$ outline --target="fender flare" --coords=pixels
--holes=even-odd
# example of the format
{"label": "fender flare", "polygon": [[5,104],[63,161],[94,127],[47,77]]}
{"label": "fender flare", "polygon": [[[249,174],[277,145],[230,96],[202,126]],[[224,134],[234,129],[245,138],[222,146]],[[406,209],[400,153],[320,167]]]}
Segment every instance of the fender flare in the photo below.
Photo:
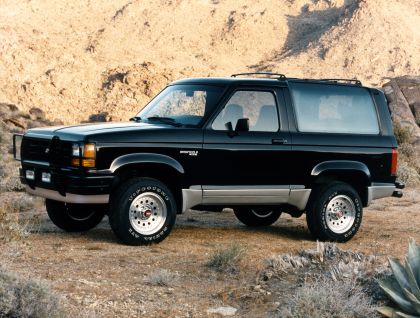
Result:
{"label": "fender flare", "polygon": [[332,161],[325,161],[318,164],[313,168],[311,172],[311,176],[316,177],[327,171],[357,171],[363,173],[366,177],[369,184],[371,179],[371,174],[369,168],[363,163],[358,161],[338,160],[334,160]]}
{"label": "fender flare", "polygon": [[119,169],[125,166],[132,164],[151,163],[158,164],[162,164],[170,167],[174,169],[181,174],[185,173],[184,169],[180,163],[176,160],[169,156],[161,154],[153,153],[132,153],[134,154],[129,154],[118,157],[112,162],[109,170],[113,173]]}

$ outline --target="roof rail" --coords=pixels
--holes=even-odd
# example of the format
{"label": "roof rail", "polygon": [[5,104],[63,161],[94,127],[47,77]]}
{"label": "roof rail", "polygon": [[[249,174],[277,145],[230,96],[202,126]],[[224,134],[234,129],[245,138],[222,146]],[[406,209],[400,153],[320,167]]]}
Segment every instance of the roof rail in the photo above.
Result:
{"label": "roof rail", "polygon": [[247,73],[244,73],[232,74],[231,77],[247,76],[250,75],[264,75],[268,77],[275,77],[275,78],[280,80],[281,79],[286,79],[286,76],[283,74],[267,72],[251,72]]}
{"label": "roof rail", "polygon": [[338,79],[331,78],[333,79],[315,79],[318,81],[329,81],[337,83],[341,82],[346,83],[354,84],[360,86],[362,86],[362,84],[360,80],[354,79],[344,79],[336,78]]}

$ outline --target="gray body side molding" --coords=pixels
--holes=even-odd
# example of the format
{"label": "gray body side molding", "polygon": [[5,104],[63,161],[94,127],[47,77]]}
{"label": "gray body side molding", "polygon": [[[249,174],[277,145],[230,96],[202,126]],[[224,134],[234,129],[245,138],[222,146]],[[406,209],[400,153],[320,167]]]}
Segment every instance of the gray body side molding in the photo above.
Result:
{"label": "gray body side molding", "polygon": [[143,163],[154,163],[163,164],[169,166],[173,168],[180,173],[184,175],[184,169],[180,163],[176,160],[166,155],[159,154],[153,153],[135,153],[133,154],[129,154],[121,156],[117,158],[112,162],[109,170],[113,172],[113,173],[117,170],[122,167],[130,164]]}
{"label": "gray body side molding", "polygon": [[251,185],[245,186],[222,186],[200,185],[194,185],[187,189],[182,189],[183,201],[182,213],[191,208],[198,205],[220,205],[224,206],[237,205],[272,205],[289,204],[294,206],[300,211],[304,210],[308,202],[311,190],[306,188],[302,185],[265,185],[255,186]]}
{"label": "gray body side molding", "polygon": [[371,178],[371,174],[367,166],[363,163],[358,161],[338,160],[332,161],[325,161],[318,164],[312,169],[311,174],[313,176],[317,176],[326,171],[348,170],[359,171],[363,173],[367,178],[370,183]]}

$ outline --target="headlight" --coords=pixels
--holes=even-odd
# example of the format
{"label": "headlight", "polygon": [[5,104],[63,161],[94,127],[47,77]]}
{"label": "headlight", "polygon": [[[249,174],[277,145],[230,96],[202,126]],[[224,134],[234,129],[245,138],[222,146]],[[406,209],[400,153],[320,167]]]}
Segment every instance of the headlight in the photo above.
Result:
{"label": "headlight", "polygon": [[[73,149],[72,151],[73,157],[71,160],[71,165],[74,166],[80,166],[84,167],[91,168],[95,167],[96,152],[96,148],[95,144],[91,143],[87,143],[89,144],[84,144],[82,148],[82,157],[80,153],[80,148],[78,144],[73,144]],[[77,150],[76,148],[77,145]]]}
{"label": "headlight", "polygon": [[79,144],[73,144],[72,147],[72,156],[75,157],[80,157],[80,148]]}

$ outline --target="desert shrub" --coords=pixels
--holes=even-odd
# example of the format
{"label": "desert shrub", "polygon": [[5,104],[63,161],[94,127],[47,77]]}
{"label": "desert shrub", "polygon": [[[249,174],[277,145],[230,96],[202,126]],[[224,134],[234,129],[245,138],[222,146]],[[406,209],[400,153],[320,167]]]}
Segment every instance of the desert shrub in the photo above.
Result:
{"label": "desert shrub", "polygon": [[398,122],[394,122],[393,124],[394,128],[394,133],[397,140],[398,144],[409,143],[411,136],[410,130],[408,128],[403,126],[399,123]]}
{"label": "desert shrub", "polygon": [[420,177],[419,173],[416,168],[411,165],[405,161],[401,160],[398,165],[397,174],[398,178],[404,182],[408,185],[416,185],[420,184]]}
{"label": "desert shrub", "polygon": [[33,280],[28,280],[20,278],[14,274],[12,274],[0,269],[0,317],[15,317],[24,318],[28,317],[35,318],[60,317],[64,317],[64,311],[59,297],[51,291],[49,287],[45,283]]}
{"label": "desert shrub", "polygon": [[25,191],[25,187],[21,182],[18,176],[8,176],[10,177],[6,177],[4,181],[2,183],[2,188],[4,191],[11,192],[21,192]]}
{"label": "desert shrub", "polygon": [[359,253],[340,249],[335,243],[325,243],[317,242],[317,248],[313,250],[302,250],[296,255],[282,255],[274,256],[266,260],[266,268],[262,273],[264,279],[274,276],[281,276],[285,274],[295,274],[299,277],[303,278],[324,276],[326,278],[330,278],[334,280],[348,280],[358,282],[363,282],[382,274],[387,271],[384,261],[373,256],[367,256],[362,253]]}
{"label": "desert shrub", "polygon": [[219,250],[212,254],[206,264],[207,267],[214,270],[218,272],[236,272],[238,269],[238,265],[244,254],[244,249],[238,245],[235,244],[225,249]]}
{"label": "desert shrub", "polygon": [[411,144],[407,143],[401,143],[403,144],[399,144],[399,154],[407,158],[412,158],[416,157],[416,151],[415,147]]}
{"label": "desert shrub", "polygon": [[168,286],[173,283],[176,278],[175,274],[165,269],[161,269],[156,271],[149,274],[145,280],[147,284],[158,286]]}
{"label": "desert shrub", "polygon": [[31,231],[37,228],[37,221],[34,217],[25,219],[23,219],[18,209],[20,208],[19,204],[25,201],[22,200],[15,200],[10,203],[0,203],[0,240],[7,241],[15,241],[22,240],[28,237]]}
{"label": "desert shrub", "polygon": [[2,164],[1,174],[2,178],[0,180],[0,192],[11,192],[13,191],[18,192],[23,192],[25,189],[24,185],[21,182],[18,173],[19,162],[13,159],[11,154],[0,154],[0,160]]}
{"label": "desert shrub", "polygon": [[338,282],[331,279],[324,278],[317,281],[306,283],[302,286],[296,289],[294,293],[285,293],[282,301],[284,304],[277,309],[275,316],[285,318],[303,318],[312,317],[335,318],[354,318],[375,317],[376,315],[369,299],[358,285],[348,281]]}

